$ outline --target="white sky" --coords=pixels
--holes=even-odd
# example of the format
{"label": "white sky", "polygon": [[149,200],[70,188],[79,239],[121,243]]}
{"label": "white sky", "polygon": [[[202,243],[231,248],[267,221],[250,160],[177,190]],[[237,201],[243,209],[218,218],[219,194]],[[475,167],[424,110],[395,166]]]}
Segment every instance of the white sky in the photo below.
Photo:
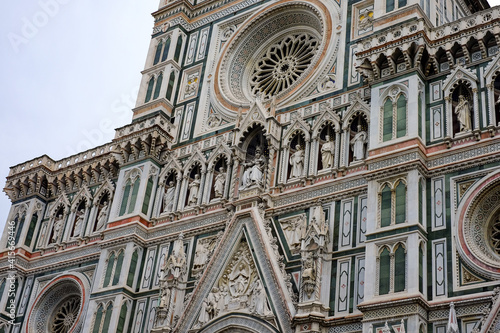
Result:
{"label": "white sky", "polygon": [[[29,1],[5,0],[0,2],[0,11],[3,15],[0,21],[0,80],[2,107],[1,111],[0,152],[0,186],[2,190],[10,167],[45,154],[56,160],[110,141],[114,135],[114,131],[100,129],[100,122],[110,121],[112,130],[131,122],[131,108],[135,105],[136,89],[142,79],[139,71],[143,70],[153,25],[152,13],[158,8],[159,0],[84,1],[80,0],[51,0]],[[11,204],[7,196],[0,193],[0,232],[6,220]]]}
{"label": "white sky", "polygon": [[[136,89],[140,82],[140,71],[143,70],[153,25],[153,20],[150,14],[158,8],[159,0],[84,1],[80,0],[46,0],[34,1],[4,0],[0,3],[0,12],[4,14],[0,23],[0,80],[2,107],[1,111],[0,152],[0,186],[2,190],[10,167],[45,154],[57,160],[110,141],[115,131],[100,127],[102,122],[110,122],[113,129],[130,122],[136,97]],[[3,192],[0,196],[0,232],[6,220],[11,203]],[[500,0],[493,0],[490,5],[500,5]]]}

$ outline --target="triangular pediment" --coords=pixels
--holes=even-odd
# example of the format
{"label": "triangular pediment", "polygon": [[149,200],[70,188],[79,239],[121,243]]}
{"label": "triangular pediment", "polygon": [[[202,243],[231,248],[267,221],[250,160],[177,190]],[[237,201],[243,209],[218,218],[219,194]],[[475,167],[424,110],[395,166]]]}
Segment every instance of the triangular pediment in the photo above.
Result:
{"label": "triangular pediment", "polygon": [[476,75],[467,69],[459,65],[458,64],[447,77],[443,83],[443,88],[446,97],[450,93],[454,85],[460,80],[464,81],[468,81],[471,85],[476,88],[478,79]]}
{"label": "triangular pediment", "polygon": [[353,118],[359,115],[360,115],[369,123],[370,106],[368,105],[362,100],[358,97],[356,97],[356,99],[354,103],[349,106],[343,118],[344,120],[343,125],[343,129],[347,129],[351,122]]}
{"label": "triangular pediment", "polygon": [[329,107],[328,107],[315,122],[312,129],[313,134],[312,137],[314,139],[318,136],[325,125],[326,123],[330,123],[333,124],[333,125],[336,130],[340,130],[340,117]]}
{"label": "triangular pediment", "polygon": [[299,118],[298,118],[294,120],[289,128],[285,133],[283,142],[284,142],[288,143],[298,131],[304,133],[306,141],[307,140],[309,140],[310,136],[310,125],[306,123],[303,119]]}
{"label": "triangular pediment", "polygon": [[493,76],[497,76],[494,74],[500,72],[500,53],[498,53],[489,63],[486,67],[484,72],[484,76],[487,84],[492,81]]}
{"label": "triangular pediment", "polygon": [[[226,232],[214,253],[193,293],[191,298],[179,320],[178,332],[209,332],[211,327],[220,327],[221,323],[227,323],[227,327],[231,327],[230,318],[239,318],[243,316],[250,322],[261,325],[262,332],[291,332],[290,322],[295,310],[291,299],[288,293],[276,259],[268,257],[272,250],[264,239],[267,235],[263,227],[263,221],[255,208],[235,214]],[[217,309],[207,311],[207,307],[211,310],[216,303]]]}

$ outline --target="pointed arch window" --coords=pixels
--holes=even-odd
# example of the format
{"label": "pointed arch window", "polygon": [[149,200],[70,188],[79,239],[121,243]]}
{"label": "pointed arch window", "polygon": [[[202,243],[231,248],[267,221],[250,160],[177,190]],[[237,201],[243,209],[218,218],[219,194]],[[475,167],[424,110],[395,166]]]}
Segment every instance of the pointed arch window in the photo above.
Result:
{"label": "pointed arch window", "polygon": [[108,287],[111,280],[111,278],[115,262],[115,254],[113,251],[108,258],[107,262],[106,269],[104,277],[103,288]]}
{"label": "pointed arch window", "polygon": [[130,266],[127,278],[127,285],[132,288],[136,271],[138,260],[138,250],[135,250],[132,255]]}
{"label": "pointed arch window", "polygon": [[391,187],[391,184],[387,183],[383,185],[379,193],[379,201],[380,219],[379,223],[380,227],[385,227],[406,222],[407,215],[406,211],[407,207],[406,203],[407,199],[407,190],[405,182],[402,180],[398,180],[394,183],[394,187]]}
{"label": "pointed arch window", "polygon": [[174,87],[175,79],[175,73],[176,72],[172,71],[169,77],[169,79],[166,94],[166,98],[167,100],[171,100],[172,95]]}
{"label": "pointed arch window", "polygon": [[26,217],[26,213],[23,213],[20,219],[20,221],[18,217],[16,219],[16,226],[17,230],[15,240],[15,244],[17,245],[19,241],[24,225],[24,224]]}
{"label": "pointed arch window", "polygon": [[149,177],[146,188],[146,192],[144,198],[143,204],[142,207],[142,213],[146,215],[148,214],[149,206],[151,198],[153,187],[154,182],[153,177]]}
{"label": "pointed arch window", "polygon": [[153,99],[157,99],[159,96],[161,89],[163,78],[163,73],[160,73],[157,79],[156,85],[153,97]]}
{"label": "pointed arch window", "polygon": [[121,307],[120,313],[117,326],[117,330],[116,333],[123,333],[124,331],[125,325],[128,309],[127,303],[125,302],[124,302]]}
{"label": "pointed arch window", "polygon": [[394,292],[400,292],[406,290],[406,252],[403,246],[398,245],[394,257],[395,262],[394,269]]}
{"label": "pointed arch window", "polygon": [[154,77],[151,77],[148,83],[147,93],[146,94],[145,103],[149,102],[151,99],[154,87],[155,81]]}
{"label": "pointed arch window", "polygon": [[102,327],[102,333],[108,333],[112,314],[113,307],[113,303],[109,303],[105,311],[103,324]]}
{"label": "pointed arch window", "polygon": [[163,44],[164,46],[163,41],[160,41],[157,46],[155,54],[155,56],[154,60],[153,65],[156,65],[160,60],[161,54],[162,56]]}
{"label": "pointed arch window", "polygon": [[120,277],[123,264],[124,256],[124,251],[120,251],[116,260],[115,266],[114,269],[114,275],[112,283],[113,286],[117,285],[119,282]]}
{"label": "pointed arch window", "polygon": [[404,94],[400,94],[394,102],[390,97],[387,97],[383,105],[382,110],[382,133],[381,137],[383,142],[389,141],[389,140],[403,137],[407,135],[407,99]]}
{"label": "pointed arch window", "polygon": [[124,215],[125,213],[129,214],[133,212],[136,204],[140,183],[140,177],[136,177],[132,180],[133,179],[128,179],[124,187],[122,200],[120,208],[120,216]]}
{"label": "pointed arch window", "polygon": [[176,49],[174,55],[174,61],[179,62],[179,60],[182,48],[183,40],[183,39],[182,35],[179,35],[176,46]]}
{"label": "pointed arch window", "polygon": [[378,264],[378,295],[384,295],[397,292],[402,292],[406,290],[407,272],[407,266],[406,249],[403,243],[398,243],[391,249],[386,245],[379,249]]}
{"label": "pointed arch window", "polygon": [[94,324],[93,328],[92,333],[100,333],[101,331],[101,326],[103,317],[104,309],[104,305],[102,304],[101,303],[98,307],[96,314],[95,312]]}
{"label": "pointed arch window", "polygon": [[25,246],[26,246],[30,247],[32,242],[34,233],[38,219],[38,213],[34,213],[32,216],[30,224],[25,240]]}
{"label": "pointed arch window", "polygon": [[389,250],[386,246],[381,253],[379,259],[379,295],[389,294],[390,289],[390,273],[391,259]]}
{"label": "pointed arch window", "polygon": [[164,61],[168,58],[169,48],[170,50],[171,39],[172,38],[168,37],[165,42],[163,53],[161,61],[163,62]]}
{"label": "pointed arch window", "polygon": [[423,295],[424,293],[424,253],[423,246],[422,243],[419,247],[419,290]]}

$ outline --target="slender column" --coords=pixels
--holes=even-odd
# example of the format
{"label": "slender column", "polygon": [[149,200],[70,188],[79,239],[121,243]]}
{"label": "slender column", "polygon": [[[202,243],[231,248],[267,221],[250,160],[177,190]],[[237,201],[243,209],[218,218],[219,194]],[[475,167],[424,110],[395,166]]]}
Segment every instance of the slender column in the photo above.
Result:
{"label": "slender column", "polygon": [[340,138],[340,130],[336,130],[335,133],[335,154],[334,165],[334,169],[338,169],[339,165],[340,153],[340,143],[341,145]]}
{"label": "slender column", "polygon": [[231,160],[228,166],[227,165],[226,176],[225,184],[224,186],[223,199],[227,199],[229,197],[229,193],[231,178],[231,174],[230,169],[231,171],[234,164],[234,160]]}
{"label": "slender column", "polygon": [[342,144],[341,158],[340,163],[340,167],[347,167],[348,165],[349,148],[350,142],[348,132],[348,128],[344,128],[342,132],[342,136],[341,140]]}
{"label": "slender column", "polygon": [[180,194],[179,198],[178,209],[179,210],[183,210],[185,206],[185,198],[187,193],[188,175],[184,175],[183,177]]}
{"label": "slender column", "polygon": [[206,180],[203,193],[203,198],[202,203],[205,204],[210,202],[210,192],[211,194],[210,188],[213,181],[214,171],[214,167],[208,169]]}
{"label": "slender column", "polygon": [[488,118],[489,118],[488,122],[488,126],[495,126],[495,125],[498,120],[494,119],[495,109],[495,105],[494,94],[493,85],[490,83],[486,85],[487,89],[488,99]]}
{"label": "slender column", "polygon": [[270,146],[269,151],[269,160],[267,168],[266,179],[266,189],[269,190],[271,186],[271,179],[273,172],[274,174],[275,167],[274,160],[275,150],[273,146]]}
{"label": "slender column", "polygon": [[453,137],[452,123],[453,123],[452,111],[451,98],[450,96],[447,96],[443,99],[445,99],[446,109],[446,135],[451,138]]}
{"label": "slender column", "polygon": [[307,177],[308,173],[309,160],[311,147],[311,141],[309,138],[306,142],[304,156],[304,169],[302,175],[302,177]]}
{"label": "slender column", "polygon": [[474,129],[479,129],[480,127],[480,123],[479,110],[478,91],[476,87],[474,90],[473,88],[473,95],[474,113]]}
{"label": "slender column", "polygon": [[[203,191],[205,185],[205,181],[207,177],[207,172],[205,169],[203,172],[202,170],[202,174],[199,191]],[[197,206],[201,205],[204,193],[198,193]]]}
{"label": "slender column", "polygon": [[279,169],[278,167],[279,173],[278,175],[279,183],[282,184],[286,183],[286,169],[288,161],[287,162],[286,148],[282,148],[281,151],[281,164]]}
{"label": "slender column", "polygon": [[236,197],[235,188],[236,182],[239,181],[239,178],[237,174],[240,161],[236,158],[234,162],[232,170],[232,174],[230,186],[230,190],[229,197],[231,197],[231,195],[234,199]]}
{"label": "slender column", "polygon": [[319,146],[319,138],[315,138],[313,142],[313,150],[311,156],[311,174],[315,176],[318,174],[318,158],[320,158],[319,153],[320,155]]}
{"label": "slender column", "polygon": [[177,211],[178,209],[178,201],[180,193],[181,187],[182,176],[178,176],[176,179],[176,188],[174,194],[174,203],[172,207],[172,211]]}

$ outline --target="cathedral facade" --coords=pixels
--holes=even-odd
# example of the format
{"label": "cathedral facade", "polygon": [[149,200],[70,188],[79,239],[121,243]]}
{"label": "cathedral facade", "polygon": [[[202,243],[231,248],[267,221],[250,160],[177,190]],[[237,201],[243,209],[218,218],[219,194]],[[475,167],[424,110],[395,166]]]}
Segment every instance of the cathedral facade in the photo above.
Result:
{"label": "cathedral facade", "polygon": [[0,296],[0,332],[28,333],[251,332],[392,333],[499,332],[500,322],[500,180],[500,7],[491,8],[485,0],[161,0],[155,19],[149,51],[131,124],[118,128],[112,142],[57,161],[45,155],[12,167],[3,190],[13,202],[1,241]]}

